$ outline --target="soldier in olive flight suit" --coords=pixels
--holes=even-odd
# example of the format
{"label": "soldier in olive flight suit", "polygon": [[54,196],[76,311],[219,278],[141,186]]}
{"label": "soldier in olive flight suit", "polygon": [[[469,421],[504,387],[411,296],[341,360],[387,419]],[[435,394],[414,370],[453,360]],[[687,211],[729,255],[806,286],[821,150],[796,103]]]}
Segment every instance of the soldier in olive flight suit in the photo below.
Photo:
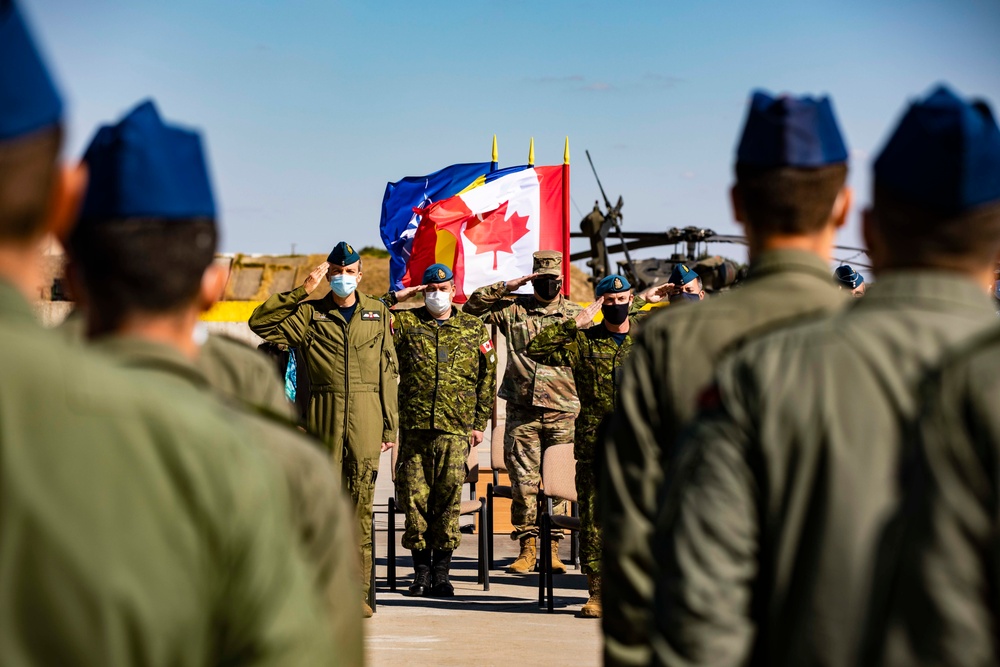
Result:
{"label": "soldier in olive flight suit", "polygon": [[[532,339],[525,351],[528,357],[540,364],[567,366],[572,370],[582,409],[575,423],[574,454],[576,461],[576,484],[581,521],[580,542],[581,567],[588,578],[589,598],[580,611],[580,616],[598,618],[601,614],[601,581],[600,577],[601,537],[599,522],[595,514],[597,452],[596,443],[601,422],[613,411],[616,400],[620,370],[632,347],[632,323],[637,315],[629,316],[634,301],[631,286],[624,276],[613,274],[602,279],[595,287],[596,300],[574,319],[552,325],[544,329]],[[599,309],[604,316],[601,326],[590,326]],[[649,296],[651,301],[659,300],[659,296]]]}
{"label": "soldier in olive flight suit", "polygon": [[917,384],[948,350],[996,325],[988,288],[1000,246],[1000,130],[985,102],[968,103],[943,86],[910,107],[874,163],[873,205],[864,215],[864,231],[877,280],[862,299],[829,318],[777,332],[749,344],[719,365],[713,388],[704,395],[701,415],[678,448],[657,530],[655,557],[662,566],[655,592],[652,664],[856,665],[880,532],[898,501],[898,464],[909,455],[912,439],[907,427],[918,415]]}
{"label": "soldier in olive flight suit", "polygon": [[[392,314],[382,301],[355,291],[362,276],[362,259],[348,243],[340,242],[329,255],[328,260],[313,271],[301,286],[289,292],[274,294],[251,313],[249,322],[250,329],[266,340],[300,349],[308,370],[311,388],[306,428],[322,440],[330,450],[335,466],[340,468],[357,511],[364,597],[368,599],[372,566],[372,524],[374,493],[380,453],[393,446],[397,435],[397,368],[392,336]],[[325,277],[331,283],[331,292],[320,300],[307,300]],[[367,617],[372,613],[366,600],[362,608]]]}
{"label": "soldier in olive flight suit", "polygon": [[[212,403],[209,380],[197,370],[196,361],[202,351],[197,316],[212,305],[229,273],[213,262],[217,236],[213,197],[198,134],[165,123],[150,100],[139,105],[116,124],[99,128],[83,157],[91,179],[78,224],[66,241],[74,290],[86,304],[89,336],[94,345],[147,382],[184,387],[193,399]],[[352,549],[354,516],[339,479],[328,466],[317,442],[296,431],[288,420],[273,420],[247,410],[242,401],[218,401],[217,410],[249,432],[285,475],[292,501],[290,519],[314,571],[315,589],[331,614],[336,643],[335,656],[343,664],[362,663],[360,619],[341,603],[357,593],[357,560]],[[173,187],[179,172],[187,175],[184,188]]]}
{"label": "soldier in olive flight suit", "polygon": [[62,104],[14,2],[0,2],[0,219],[0,450],[0,572],[0,664],[28,667],[54,665],[248,665],[331,664],[331,644],[325,618],[311,590],[310,574],[286,525],[289,510],[286,489],[260,451],[243,443],[246,434],[202,400],[193,401],[175,387],[142,382],[86,348],[72,344],[37,324],[28,301],[42,282],[41,248],[49,233],[65,235],[84,190],[84,170],[59,166]]}
{"label": "soldier in olive flight suit", "polygon": [[407,520],[401,544],[413,553],[415,579],[409,590],[410,595],[449,597],[455,594],[449,576],[451,555],[460,543],[459,516],[469,448],[481,443],[494,403],[496,356],[487,330],[479,319],[455,309],[450,302],[455,286],[452,270],[444,264],[433,264],[424,272],[422,285],[395,293],[390,300],[404,299],[417,291],[424,291],[425,307],[396,312],[395,344],[400,367],[400,440],[396,478],[397,498]]}
{"label": "soldier in olive flight suit", "polygon": [[643,665],[648,664],[650,611],[657,565],[652,556],[652,537],[660,491],[677,436],[695,413],[696,398],[710,381],[712,370],[724,352],[748,338],[800,318],[831,311],[845,302],[830,278],[828,263],[837,229],[844,225],[852,196],[846,185],[847,153],[829,99],[774,97],[762,92],[753,93],[736,157],[736,182],[731,192],[735,218],[745,227],[750,261],[749,277],[741,288],[690,307],[669,307],[646,320],[623,371],[620,398],[605,444],[606,461],[599,498],[604,529],[605,552],[602,566],[605,646],[604,658],[607,665]]}
{"label": "soldier in olive flight suit", "polygon": [[[533,273],[510,281],[500,282],[474,290],[464,308],[464,312],[482,318],[484,322],[497,326],[507,341],[507,366],[498,396],[507,401],[504,441],[504,459],[510,478],[512,495],[511,518],[514,528],[511,538],[520,540],[520,553],[507,572],[526,573],[533,571],[536,562],[537,515],[537,494],[540,482],[541,453],[550,445],[572,443],[575,417],[581,409],[571,370],[563,366],[539,366],[525,354],[525,349],[532,338],[545,327],[574,319],[583,308],[561,295],[562,277],[562,254],[555,251],[540,251],[533,254]],[[552,558],[553,572],[565,572],[565,566],[558,557],[559,532],[554,531]],[[534,288],[534,295],[509,297],[530,281]],[[556,504],[555,512],[566,514],[565,502]]]}
{"label": "soldier in olive flight suit", "polygon": [[900,476],[903,496],[896,520],[888,524],[874,581],[862,664],[900,666],[952,665],[957,667],[997,664],[1000,658],[997,629],[1000,625],[1000,553],[997,540],[1000,535],[1000,475],[996,464],[1000,459],[1000,413],[997,409],[1000,392],[1000,331],[995,328],[953,356],[924,382],[915,452],[906,458]]}

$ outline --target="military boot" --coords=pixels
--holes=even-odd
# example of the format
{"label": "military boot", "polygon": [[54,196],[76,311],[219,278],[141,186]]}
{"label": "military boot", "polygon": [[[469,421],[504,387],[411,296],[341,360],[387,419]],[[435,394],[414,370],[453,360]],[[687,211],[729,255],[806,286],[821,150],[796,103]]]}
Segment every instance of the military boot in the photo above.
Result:
{"label": "military boot", "polygon": [[567,572],[567,568],[565,564],[560,561],[558,552],[560,540],[552,539],[551,544],[551,556],[552,570],[553,574],[564,574]]}
{"label": "military boot", "polygon": [[409,596],[428,596],[431,590],[431,549],[411,550],[413,560],[415,573],[413,582],[408,589]]}
{"label": "military boot", "polygon": [[590,597],[580,610],[578,616],[586,618],[601,618],[602,614],[601,591],[601,578],[599,574],[588,574],[588,589]]}
{"label": "military boot", "polygon": [[432,578],[432,587],[429,595],[436,597],[454,597],[454,588],[449,579],[449,574],[450,564],[453,552],[452,551],[436,550],[433,553]]}
{"label": "military boot", "polygon": [[536,563],[536,538],[527,536],[520,539],[520,552],[518,558],[507,568],[506,572],[525,574],[532,572]]}

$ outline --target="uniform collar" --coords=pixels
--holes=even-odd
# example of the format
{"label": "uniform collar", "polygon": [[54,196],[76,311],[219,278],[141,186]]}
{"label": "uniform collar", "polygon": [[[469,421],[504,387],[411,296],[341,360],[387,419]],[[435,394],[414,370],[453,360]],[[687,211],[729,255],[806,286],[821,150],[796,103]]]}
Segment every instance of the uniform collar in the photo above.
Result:
{"label": "uniform collar", "polygon": [[150,341],[132,336],[118,336],[110,335],[94,341],[94,348],[112,357],[123,367],[157,371],[178,377],[200,389],[207,389],[209,386],[207,378],[195,367],[193,362],[176,349],[164,344]]}
{"label": "uniform collar", "polygon": [[37,320],[32,309],[30,304],[19,289],[18,289],[11,283],[5,280],[0,280],[0,314],[5,321],[29,322],[37,324]]}
{"label": "uniform collar", "polygon": [[459,317],[460,311],[455,306],[451,306],[451,315],[445,321],[438,321],[429,311],[426,306],[422,306],[414,310],[414,312],[418,318],[424,321],[429,322],[433,321],[438,323],[438,325],[443,326],[453,325],[455,320]]}
{"label": "uniform collar", "polygon": [[865,309],[902,304],[942,311],[969,310],[980,310],[987,314],[995,312],[993,300],[988,293],[965,275],[943,270],[897,270],[882,272],[853,307]]}
{"label": "uniform collar", "polygon": [[524,306],[530,312],[540,312],[546,314],[550,314],[559,311],[566,300],[564,295],[560,293],[559,296],[550,303],[546,305],[543,304],[535,298],[534,294],[522,296],[525,301]]}
{"label": "uniform collar", "polygon": [[814,253],[800,250],[781,249],[779,250],[768,250],[763,252],[751,262],[749,269],[749,278],[753,279],[777,272],[795,272],[811,274],[829,283],[833,284],[832,273],[828,266],[828,262]]}

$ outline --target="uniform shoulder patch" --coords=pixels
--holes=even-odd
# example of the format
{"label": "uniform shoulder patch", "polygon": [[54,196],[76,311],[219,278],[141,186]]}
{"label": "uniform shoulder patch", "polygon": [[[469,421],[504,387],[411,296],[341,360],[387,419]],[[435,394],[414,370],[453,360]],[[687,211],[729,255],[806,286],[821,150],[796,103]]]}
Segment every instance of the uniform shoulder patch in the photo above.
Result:
{"label": "uniform shoulder patch", "polygon": [[313,320],[328,321],[330,320],[326,313],[321,312],[317,311],[314,311],[312,317]]}
{"label": "uniform shoulder patch", "polygon": [[488,340],[479,347],[481,351],[484,355],[488,355],[494,351],[494,347],[491,340]]}
{"label": "uniform shoulder patch", "polygon": [[377,311],[371,310],[363,310],[361,314],[361,319],[364,321],[377,321],[381,320],[381,313]]}

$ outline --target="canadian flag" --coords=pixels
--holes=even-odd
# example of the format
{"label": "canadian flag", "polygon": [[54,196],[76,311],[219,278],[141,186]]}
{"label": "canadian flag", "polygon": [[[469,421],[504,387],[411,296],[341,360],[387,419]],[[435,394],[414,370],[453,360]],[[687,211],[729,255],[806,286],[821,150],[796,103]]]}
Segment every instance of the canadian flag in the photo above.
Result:
{"label": "canadian flag", "polygon": [[[439,262],[450,266],[455,274],[456,288],[455,302],[463,304],[476,288],[502,280],[508,280],[532,273],[532,253],[541,250],[554,250],[564,253],[564,289],[568,289],[568,260],[569,242],[566,204],[569,198],[568,165],[525,168],[422,209],[413,209],[423,217],[414,237],[411,255],[403,281],[404,286],[420,285],[427,266]],[[532,286],[528,285],[522,290],[529,293]]]}

